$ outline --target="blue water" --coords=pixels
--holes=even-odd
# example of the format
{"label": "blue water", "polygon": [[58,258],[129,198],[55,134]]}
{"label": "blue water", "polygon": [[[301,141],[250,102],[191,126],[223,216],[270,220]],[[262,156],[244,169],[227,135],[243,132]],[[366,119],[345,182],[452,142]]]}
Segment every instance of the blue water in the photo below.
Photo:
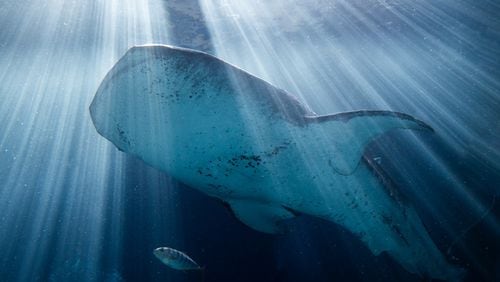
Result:
{"label": "blue water", "polygon": [[160,246],[169,246],[184,251],[206,268],[206,281],[420,281],[420,277],[410,274],[386,255],[374,256],[354,235],[331,223],[303,215],[287,224],[287,234],[272,236],[254,231],[236,220],[220,202],[184,186],[168,176],[117,150],[96,132],[91,122],[88,107],[101,80],[112,65],[130,47],[137,44],[162,43],[198,49],[214,54],[265,79],[299,97],[319,114],[369,108],[407,112],[432,125],[437,133],[431,135],[392,132],[370,145],[365,154],[377,158],[399,188],[399,192],[416,208],[433,239],[450,261],[466,269],[465,281],[500,281],[500,121],[500,5],[499,1],[445,0],[270,1],[176,0],[72,1],[4,0],[0,5],[0,251],[0,281],[199,281],[197,274],[178,272],[164,266],[153,256],[152,250]]}

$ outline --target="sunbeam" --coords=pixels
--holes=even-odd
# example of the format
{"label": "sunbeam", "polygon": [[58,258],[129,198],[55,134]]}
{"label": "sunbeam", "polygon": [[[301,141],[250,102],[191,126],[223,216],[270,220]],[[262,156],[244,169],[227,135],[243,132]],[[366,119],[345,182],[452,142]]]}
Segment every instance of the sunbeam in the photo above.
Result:
{"label": "sunbeam", "polygon": [[[0,275],[2,281],[63,281],[74,279],[93,281],[119,278],[118,264],[122,238],[120,213],[123,205],[125,159],[95,133],[88,115],[90,100],[104,74],[128,47],[146,42],[164,42],[168,40],[168,28],[161,1],[84,1],[3,1],[0,11],[2,23],[0,61],[0,118],[2,122],[0,140],[0,210],[2,214],[0,240],[4,255],[1,260]],[[113,254],[102,256],[103,246]],[[114,263],[108,264],[102,258],[106,258]],[[106,216],[109,211],[113,216]]]}
{"label": "sunbeam", "polygon": [[[3,0],[0,6],[0,249],[0,281],[187,281],[197,277],[164,269],[151,252],[164,244],[187,253],[207,269],[206,281],[363,281],[418,280],[432,271],[394,251],[397,247],[377,241],[367,234],[377,226],[359,210],[379,211],[384,204],[391,211],[407,211],[415,224],[410,237],[428,247],[434,243],[449,265],[466,270],[465,281],[494,281],[499,278],[500,114],[500,3],[486,0],[238,0],[133,0],[79,1]],[[223,148],[225,153],[245,144],[250,148],[239,156],[251,166],[261,158],[248,152],[276,155],[288,147],[294,147],[286,166],[262,162],[263,174],[257,177],[237,171],[238,187],[252,184],[253,198],[262,204],[256,213],[265,213],[272,194],[298,193],[302,197],[288,196],[287,203],[301,204],[311,195],[302,191],[318,191],[318,207],[351,195],[332,190],[331,183],[349,183],[353,187],[378,187],[382,189],[354,196],[351,207],[359,212],[331,218],[333,207],[314,214],[280,205],[272,211],[283,220],[284,234],[272,236],[260,234],[232,219],[231,214],[249,225],[234,199],[208,193],[211,198],[184,187],[197,185],[196,176],[177,175],[150,161],[138,153],[122,152],[107,140],[88,110],[102,82],[115,86],[124,81],[106,79],[106,75],[132,46],[162,44],[200,50],[224,60],[195,75],[219,74],[221,79],[211,86],[209,75],[199,87],[225,87],[236,96],[217,112],[217,98],[186,107],[182,117],[167,111],[169,130],[183,131],[180,125],[187,124],[189,130],[210,122],[208,111],[232,115],[215,120],[229,129],[206,135],[212,142],[210,149]],[[351,170],[350,158],[357,152],[348,146],[337,150],[334,136],[355,148],[359,131],[375,130],[376,121],[357,129],[320,126],[330,114],[362,110],[393,111],[410,115],[434,129],[433,134],[415,125],[398,126],[421,131],[391,132],[374,140],[365,148],[358,170]],[[158,93],[171,90],[163,82],[185,73],[179,91],[191,87],[193,74],[181,68],[166,78],[157,78],[162,69],[138,71],[128,64],[122,71],[130,75],[122,94],[136,88],[138,96],[159,85]],[[255,105],[268,100],[247,95],[256,89],[279,98],[268,107],[283,109],[295,104],[277,94],[274,85],[299,99],[304,120],[283,114],[287,123],[282,128]],[[195,143],[194,148],[205,141],[201,129],[191,138],[183,139],[183,148],[170,139],[155,146],[155,160],[164,160],[166,151],[180,158],[176,165],[190,159],[180,151]],[[128,123],[155,140],[159,119],[137,125],[139,118]],[[383,223],[404,239],[408,234],[393,215]],[[107,101],[105,114],[119,109],[118,100]],[[162,105],[149,102],[143,116],[153,113]],[[228,134],[234,121],[241,136]],[[135,103],[116,115],[136,110],[140,103]],[[217,175],[216,171],[193,170],[197,174]],[[329,182],[328,173],[339,175],[339,182]],[[379,246],[391,255],[376,256]],[[287,137],[287,141],[275,146],[273,140]],[[217,72],[219,67],[229,71],[224,76]],[[346,124],[353,116],[338,118]],[[452,275],[443,274],[437,278],[449,279]],[[258,77],[242,75],[240,69]],[[273,190],[263,192],[270,182]]]}
{"label": "sunbeam", "polygon": [[[393,160],[393,174],[403,174],[410,194],[425,206],[452,238],[478,219],[484,220],[494,234],[500,234],[499,218],[492,215],[491,198],[499,194],[494,180],[500,167],[498,141],[500,137],[498,126],[500,104],[499,91],[498,63],[491,61],[499,56],[493,46],[499,46],[498,21],[491,12],[499,8],[495,4],[485,1],[473,8],[468,1],[441,2],[419,1],[272,1],[232,1],[202,0],[202,6],[213,42],[215,54],[264,78],[298,96],[309,104],[315,112],[328,113],[363,108],[388,109],[411,113],[425,118],[436,130],[437,138],[455,151],[453,158],[443,153],[436,143],[419,135],[407,137],[399,144],[411,144],[414,149],[427,157],[421,165],[411,164],[399,156]],[[421,167],[431,168],[434,174],[446,179],[447,192],[452,194],[457,204],[442,206],[434,194],[419,193],[422,187],[434,185],[421,177]],[[462,162],[472,157],[481,164],[478,173],[483,179],[480,184],[465,180],[462,171],[449,162]],[[467,206],[465,219],[453,215],[461,205]],[[390,159],[394,148],[387,148],[378,154]],[[305,147],[302,161],[307,162],[308,151]],[[404,174],[409,169],[418,171]],[[308,169],[317,169],[310,163]]]}

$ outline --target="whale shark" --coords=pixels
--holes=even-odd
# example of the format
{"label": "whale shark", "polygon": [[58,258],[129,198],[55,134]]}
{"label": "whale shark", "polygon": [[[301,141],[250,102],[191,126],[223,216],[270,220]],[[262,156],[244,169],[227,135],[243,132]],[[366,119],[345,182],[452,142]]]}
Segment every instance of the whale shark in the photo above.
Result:
{"label": "whale shark", "polygon": [[274,234],[282,232],[283,222],[302,214],[324,219],[341,226],[356,236],[376,255],[385,252],[409,272],[425,277],[456,281],[463,271],[448,262],[432,240],[411,204],[396,197],[376,162],[364,158],[365,147],[382,134],[395,129],[408,129],[432,133],[431,126],[407,114],[382,110],[359,110],[328,115],[318,115],[296,97],[245,71],[212,55],[199,51],[165,45],[144,45],[130,48],[106,75],[99,87],[89,108],[92,120],[98,133],[113,143],[119,150],[137,157],[149,165],[167,173],[180,182],[225,202],[239,220],[255,230]]}

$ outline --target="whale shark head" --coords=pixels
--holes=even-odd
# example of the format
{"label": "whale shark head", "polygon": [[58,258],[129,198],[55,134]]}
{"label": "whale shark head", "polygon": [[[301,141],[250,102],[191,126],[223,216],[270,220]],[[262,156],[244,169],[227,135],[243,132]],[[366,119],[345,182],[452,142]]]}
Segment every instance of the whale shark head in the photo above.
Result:
{"label": "whale shark head", "polygon": [[[148,45],[144,46],[133,47],[120,59],[108,73],[99,87],[90,106],[90,112],[92,120],[98,132],[116,146],[120,150],[138,156],[154,166],[164,168],[169,160],[168,153],[173,143],[181,142],[177,137],[182,136],[182,127],[178,126],[183,118],[190,113],[183,102],[190,97],[185,93],[192,93],[183,82],[188,78],[180,76],[190,72],[186,70],[193,67],[188,63],[198,56],[197,62],[203,65],[203,58],[206,54],[191,50],[187,51],[181,48],[171,48],[167,46]],[[158,150],[165,153],[161,157],[155,154]]]}
{"label": "whale shark head", "polygon": [[[285,120],[289,123],[304,125],[304,116],[314,114],[292,96],[266,82],[247,73],[242,70],[208,54],[198,51],[164,45],[144,45],[130,48],[108,73],[101,84],[90,106],[92,120],[98,132],[112,143],[120,150],[139,157],[154,167],[175,174],[175,164],[192,162],[194,158],[187,159],[187,154],[210,153],[214,156],[220,155],[216,148],[225,149],[218,145],[229,142],[242,146],[242,140],[248,140],[244,121],[255,127],[268,124],[268,118],[276,120]],[[188,149],[184,144],[199,144]]]}
{"label": "whale shark head", "polygon": [[[154,104],[144,93],[141,88],[151,79],[148,72],[137,72],[131,71],[136,67],[145,68],[150,68],[154,66],[154,60],[149,60],[145,54],[140,54],[140,49],[136,48],[131,48],[114,66],[108,73],[99,87],[90,106],[90,112],[92,120],[98,132],[103,136],[114,144],[120,150],[132,153],[142,140],[146,140],[146,138],[139,138],[135,124],[141,117],[146,118],[149,116],[148,109],[153,110]],[[140,127],[147,126],[143,122]]]}

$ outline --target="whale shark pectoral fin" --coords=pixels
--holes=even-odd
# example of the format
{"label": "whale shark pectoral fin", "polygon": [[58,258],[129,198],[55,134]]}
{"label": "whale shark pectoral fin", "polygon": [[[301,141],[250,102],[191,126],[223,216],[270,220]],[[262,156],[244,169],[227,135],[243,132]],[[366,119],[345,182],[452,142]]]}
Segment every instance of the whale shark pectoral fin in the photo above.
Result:
{"label": "whale shark pectoral fin", "polygon": [[229,201],[229,203],[235,216],[241,221],[250,227],[254,229],[262,232],[274,234],[279,233],[282,231],[279,225],[281,221],[295,217],[295,215],[281,206],[276,206],[269,203],[263,203],[251,201],[239,200],[235,201]]}
{"label": "whale shark pectoral fin", "polygon": [[393,129],[410,129],[434,132],[434,130],[427,124],[409,115],[397,112],[387,111],[376,111],[363,110],[359,111],[347,112],[329,115],[312,117],[306,117],[307,122],[321,124],[321,128],[322,134],[332,135],[334,145],[331,151],[329,165],[338,173],[344,175],[349,175],[353,173],[358,166],[366,146],[377,137]]}

